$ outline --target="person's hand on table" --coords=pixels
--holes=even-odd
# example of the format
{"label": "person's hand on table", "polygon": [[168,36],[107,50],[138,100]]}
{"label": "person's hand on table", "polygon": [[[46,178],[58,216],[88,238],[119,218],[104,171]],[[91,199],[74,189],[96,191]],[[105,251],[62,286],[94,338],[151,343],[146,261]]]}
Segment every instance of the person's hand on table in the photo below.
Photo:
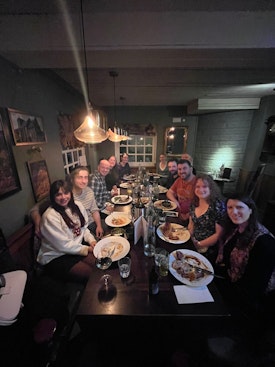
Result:
{"label": "person's hand on table", "polygon": [[117,196],[119,192],[117,187],[115,184],[112,188],[111,193],[112,198],[113,196]]}
{"label": "person's hand on table", "polygon": [[101,238],[103,236],[104,232],[104,231],[101,225],[98,225],[96,228],[96,236],[97,238]]}

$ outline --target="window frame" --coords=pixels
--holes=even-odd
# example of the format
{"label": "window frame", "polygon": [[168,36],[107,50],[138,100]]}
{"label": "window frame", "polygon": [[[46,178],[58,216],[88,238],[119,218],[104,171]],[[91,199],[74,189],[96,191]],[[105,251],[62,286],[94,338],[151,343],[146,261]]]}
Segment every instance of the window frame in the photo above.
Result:
{"label": "window frame", "polygon": [[[151,167],[156,165],[156,157],[157,137],[156,135],[134,134],[130,134],[129,137],[133,139],[128,140],[117,143],[115,148],[116,156],[120,156],[126,152],[129,156],[129,163],[131,167],[136,168],[142,163],[143,167]],[[151,161],[146,161],[146,157],[150,156],[152,157]],[[143,157],[143,160],[140,160],[141,156]],[[150,139],[152,143],[150,145]],[[141,143],[143,140],[143,144]]]}
{"label": "window frame", "polygon": [[87,166],[85,147],[77,147],[79,148],[74,148],[70,149],[62,150],[62,156],[64,167],[65,175],[66,175],[70,174],[71,170],[75,167],[79,165]]}

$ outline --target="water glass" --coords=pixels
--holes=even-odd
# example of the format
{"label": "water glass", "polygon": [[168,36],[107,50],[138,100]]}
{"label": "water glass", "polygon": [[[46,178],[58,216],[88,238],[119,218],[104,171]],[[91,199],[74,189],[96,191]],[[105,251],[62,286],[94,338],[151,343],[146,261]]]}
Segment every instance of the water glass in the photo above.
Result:
{"label": "water glass", "polygon": [[109,202],[107,202],[106,205],[106,211],[109,212],[110,215],[114,210],[114,204]]}
{"label": "water glass", "polygon": [[159,211],[159,223],[161,224],[165,223],[166,219],[166,212],[161,209]]}
{"label": "water glass", "polygon": [[163,248],[159,247],[155,249],[155,256],[154,254],[155,260],[155,264],[159,269],[161,261],[161,260],[163,257],[167,257],[168,256],[168,252]]}
{"label": "water glass", "polygon": [[164,256],[162,256],[160,260],[159,273],[160,276],[166,276],[168,275],[169,265],[169,253],[167,252],[168,253]]}
{"label": "water glass", "polygon": [[118,264],[120,275],[124,279],[129,277],[131,269],[131,258],[126,256],[127,257],[122,258],[118,260]]}
{"label": "water glass", "polygon": [[144,248],[144,252],[145,256],[149,257],[153,257],[155,254],[155,252],[156,236],[154,227],[149,227],[147,231],[144,233],[143,244]]}

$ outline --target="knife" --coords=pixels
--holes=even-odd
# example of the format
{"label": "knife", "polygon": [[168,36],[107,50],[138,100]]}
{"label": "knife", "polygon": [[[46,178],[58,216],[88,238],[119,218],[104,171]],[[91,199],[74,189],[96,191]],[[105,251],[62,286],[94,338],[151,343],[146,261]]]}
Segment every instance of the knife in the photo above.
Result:
{"label": "knife", "polygon": [[204,274],[211,275],[218,278],[222,279],[226,279],[222,276],[218,275],[211,271],[207,269],[205,269],[200,267],[189,263],[188,261],[184,260],[188,265],[199,272],[203,272]]}

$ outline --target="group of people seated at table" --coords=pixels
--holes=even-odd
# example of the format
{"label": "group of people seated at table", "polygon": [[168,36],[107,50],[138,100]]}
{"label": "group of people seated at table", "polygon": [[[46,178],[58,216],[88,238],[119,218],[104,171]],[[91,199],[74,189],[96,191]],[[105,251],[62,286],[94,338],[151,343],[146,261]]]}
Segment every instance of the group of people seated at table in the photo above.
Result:
{"label": "group of people seated at table", "polygon": [[197,251],[201,253],[209,259],[217,273],[223,275],[225,279],[219,280],[220,289],[225,296],[232,305],[239,305],[234,308],[246,315],[253,314],[260,310],[267,297],[271,297],[274,303],[275,287],[275,239],[273,234],[258,221],[256,205],[252,198],[241,193],[228,194],[227,199],[223,198],[219,188],[210,175],[202,174],[194,174],[191,159],[180,159],[177,163],[177,170],[178,176],[166,194],[168,199],[176,203],[183,226],[188,226],[192,241]]}
{"label": "group of people seated at table", "polygon": [[[166,195],[168,199],[176,203],[181,223],[188,228],[195,249],[210,260],[216,272],[222,274],[225,279],[220,280],[220,286],[224,296],[229,298],[230,303],[238,302],[239,308],[242,300],[242,310],[246,313],[261,309],[262,302],[268,294],[275,291],[275,236],[257,220],[257,207],[251,198],[241,194],[230,194],[225,200],[221,194],[219,188],[210,176],[203,174],[194,175],[192,160],[184,158],[178,161],[170,160],[166,163],[170,174],[174,176],[174,180],[171,184]],[[106,177],[117,164],[114,157],[99,160],[97,171],[90,175],[87,167],[78,167],[72,171],[68,180],[58,180],[52,183],[50,190],[50,201],[46,210],[43,214],[39,212],[38,204],[31,211],[31,215],[34,221],[36,234],[41,237],[41,245],[37,260],[50,275],[62,279],[73,279],[83,282],[87,281],[93,265],[92,252],[97,240],[101,238],[104,232],[104,222],[100,216],[100,211],[112,195],[116,195],[117,181],[109,181],[110,185],[107,189]],[[129,159],[125,155],[124,169],[127,165]],[[117,168],[113,177],[119,177]]]}

